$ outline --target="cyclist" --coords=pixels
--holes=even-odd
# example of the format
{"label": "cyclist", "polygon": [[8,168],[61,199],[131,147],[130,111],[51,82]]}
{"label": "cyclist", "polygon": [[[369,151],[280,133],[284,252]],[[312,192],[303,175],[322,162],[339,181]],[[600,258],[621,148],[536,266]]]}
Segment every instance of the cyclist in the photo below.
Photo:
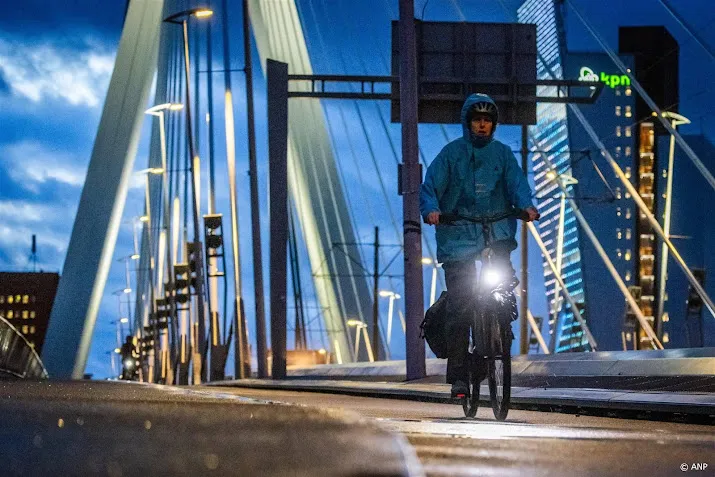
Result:
{"label": "cyclist", "polygon": [[[466,216],[485,216],[499,214],[513,207],[526,210],[529,222],[538,218],[538,212],[532,202],[529,184],[510,148],[493,137],[498,121],[498,110],[493,100],[485,94],[472,94],[465,101],[461,111],[463,136],[447,144],[429,166],[420,191],[420,211],[425,223],[436,226],[437,260],[443,264],[448,292],[446,336],[449,340],[446,382],[452,384],[452,397],[468,396],[468,347],[476,274],[475,262],[485,247],[480,224],[461,222],[448,226],[440,226],[440,214],[454,212]],[[510,254],[516,247],[516,220],[509,218],[493,224],[493,261],[504,265],[511,277],[511,286],[518,284],[510,260]],[[486,375],[486,367],[480,371],[482,380]]]}

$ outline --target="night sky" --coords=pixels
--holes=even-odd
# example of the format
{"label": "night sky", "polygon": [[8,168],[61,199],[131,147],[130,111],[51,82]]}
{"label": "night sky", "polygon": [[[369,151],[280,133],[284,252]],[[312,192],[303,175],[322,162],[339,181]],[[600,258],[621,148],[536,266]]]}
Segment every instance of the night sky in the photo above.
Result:
{"label": "night sky", "polygon": [[[61,271],[118,44],[126,4],[124,0],[104,1],[84,0],[3,2],[0,32],[0,271],[30,271],[29,254],[32,234],[37,234],[39,267],[46,271]],[[397,17],[397,0],[297,0],[315,73],[388,74],[390,20]],[[618,25],[665,25],[680,44],[680,112],[693,120],[693,125],[681,127],[682,134],[703,134],[715,143],[715,61],[670,15],[658,0],[604,1],[575,0],[575,5],[613,48],[617,47]],[[132,219],[143,214],[143,176],[137,175],[132,183],[90,355],[86,371],[100,378],[110,375],[108,354],[116,345],[115,327],[109,322],[118,318],[118,304],[113,292],[124,288],[124,263],[119,260],[133,253]],[[520,0],[429,0],[424,12],[426,21],[512,21]],[[241,224],[245,229],[241,246],[247,310],[250,322],[253,308],[248,190],[245,132],[243,81],[237,74],[235,87]],[[344,129],[336,131],[333,144],[339,158],[348,157],[351,144],[367,162],[367,146],[352,105],[332,102],[325,108],[330,119],[337,121],[341,107],[347,118]],[[385,134],[376,126],[375,106],[362,106],[390,195],[390,208],[401,214],[401,203],[393,188],[396,181],[395,163]],[[671,1],[688,23],[715,51],[715,11],[710,0]],[[264,254],[267,258],[266,156],[265,89],[257,67],[256,102],[260,183],[263,208]],[[566,22],[568,48],[573,51],[601,51],[575,14],[568,12]],[[374,218],[358,216],[358,237],[369,243],[375,222],[384,230],[386,244],[398,240],[387,213]],[[420,126],[420,143],[429,162],[445,143],[441,131],[433,126]],[[231,62],[240,65],[243,61],[240,31],[240,1],[230,5],[233,45]],[[149,121],[145,121],[134,169],[147,167]],[[532,296],[543,295],[539,255],[532,253]],[[518,127],[499,127],[497,137],[516,149],[520,148]],[[378,195],[374,170],[364,171],[368,194]],[[218,189],[219,211],[228,214],[227,190]],[[356,202],[366,192],[347,187],[348,198]],[[399,149],[399,125],[389,125],[393,141]],[[415,15],[422,16],[424,0],[416,0]],[[346,165],[346,177],[355,179],[357,170]],[[446,128],[451,139],[460,134],[457,127]],[[534,308],[546,306],[543,299],[531,303]],[[398,344],[392,356],[405,356]],[[219,18],[215,18],[215,37],[218,42]],[[390,112],[387,104],[379,105],[384,115]],[[401,294],[401,282],[392,284]],[[392,339],[401,344],[401,332]],[[219,77],[214,85],[220,91]],[[372,208],[382,210],[376,201]]]}

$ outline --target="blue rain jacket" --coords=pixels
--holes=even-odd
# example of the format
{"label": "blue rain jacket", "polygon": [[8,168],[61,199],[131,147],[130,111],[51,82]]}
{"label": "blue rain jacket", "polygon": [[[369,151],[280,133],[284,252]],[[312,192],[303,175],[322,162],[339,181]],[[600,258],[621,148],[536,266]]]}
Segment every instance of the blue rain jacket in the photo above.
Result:
{"label": "blue rain jacket", "polygon": [[[420,211],[424,220],[430,212],[450,213],[456,212],[462,215],[475,216],[495,215],[504,212],[512,206],[521,209],[533,207],[530,188],[526,177],[509,147],[495,139],[475,137],[466,121],[467,112],[474,103],[482,101],[494,102],[490,97],[482,94],[472,94],[466,99],[461,112],[463,136],[447,144],[429,166],[420,191]],[[459,220],[453,225],[436,225],[437,259],[441,263],[477,259],[484,247],[484,239],[481,225]],[[512,251],[516,246],[515,236],[517,228],[516,219],[504,219],[493,224],[494,240],[499,241],[509,241]]]}

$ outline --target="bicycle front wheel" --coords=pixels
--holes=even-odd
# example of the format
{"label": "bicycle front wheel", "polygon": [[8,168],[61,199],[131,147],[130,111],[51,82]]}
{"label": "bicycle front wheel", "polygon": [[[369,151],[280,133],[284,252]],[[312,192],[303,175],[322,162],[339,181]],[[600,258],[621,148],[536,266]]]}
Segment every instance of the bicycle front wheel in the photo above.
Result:
{"label": "bicycle front wheel", "polygon": [[496,420],[503,421],[506,419],[510,405],[511,383],[511,357],[509,351],[500,357],[489,360],[489,372],[488,381],[490,393],[490,400]]}

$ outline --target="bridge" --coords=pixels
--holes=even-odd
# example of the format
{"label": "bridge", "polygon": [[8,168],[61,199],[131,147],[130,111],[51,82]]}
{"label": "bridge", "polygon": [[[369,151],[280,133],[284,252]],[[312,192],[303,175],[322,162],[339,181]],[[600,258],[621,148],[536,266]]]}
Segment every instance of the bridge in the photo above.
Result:
{"label": "bridge", "polygon": [[[322,474],[457,475],[464,473],[564,473],[579,467],[600,475],[626,472],[637,448],[639,471],[707,470],[715,403],[715,306],[708,276],[710,223],[699,228],[685,211],[696,192],[712,199],[715,183],[708,161],[715,149],[709,142],[680,133],[689,122],[678,84],[678,45],[670,31],[660,26],[620,28],[618,49],[612,48],[574,1],[528,0],[505,12],[507,27],[465,19],[462,2],[452,2],[458,22],[418,21],[413,1],[384,2],[382,33],[391,35],[391,45],[381,45],[341,16],[329,2],[248,0],[239,7],[225,0],[203,4],[176,0],[131,0],[128,6],[114,66],[41,357],[27,347],[26,369],[8,374],[41,380],[5,384],[12,438],[20,438],[7,455],[44,451],[35,468],[14,458],[13,473],[45,472],[170,473]],[[518,257],[520,321],[515,323],[513,412],[507,425],[489,421],[481,409],[476,421],[462,420],[444,384],[445,360],[434,359],[418,332],[425,311],[446,288],[431,229],[419,217],[417,194],[424,170],[445,144],[462,134],[447,105],[486,87],[505,111],[504,142],[511,145],[531,183],[542,220],[520,228]],[[116,383],[81,382],[92,345],[123,219],[131,182],[142,175],[143,208],[137,221],[134,254],[125,258],[127,287],[120,291],[116,349],[109,351]],[[511,76],[457,77],[456,59],[484,60],[483,52],[460,37],[463,33],[493,40]],[[587,55],[568,52],[563,24],[566,8],[604,51]],[[661,5],[711,59],[711,49],[667,1]],[[2,338],[21,344],[22,335],[0,318]],[[430,69],[429,55],[450,59],[441,76]],[[350,55],[348,35],[375,53]],[[142,456],[122,458],[114,450],[138,446]],[[441,28],[436,38],[452,38],[453,44],[431,45],[429,34]],[[60,459],[62,442],[76,450],[77,457]],[[517,64],[534,77],[518,79]],[[666,443],[674,452],[667,456],[656,450]]]}

